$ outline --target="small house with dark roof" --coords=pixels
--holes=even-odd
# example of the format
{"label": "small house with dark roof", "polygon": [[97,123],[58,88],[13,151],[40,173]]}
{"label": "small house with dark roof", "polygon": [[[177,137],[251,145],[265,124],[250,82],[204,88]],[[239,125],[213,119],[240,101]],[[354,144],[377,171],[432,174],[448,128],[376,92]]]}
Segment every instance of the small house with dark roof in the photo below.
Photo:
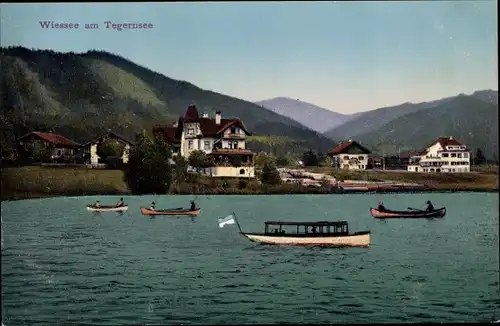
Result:
{"label": "small house with dark roof", "polygon": [[22,148],[26,149],[28,144],[32,144],[37,142],[46,144],[50,146],[52,151],[51,160],[60,160],[58,159],[70,160],[79,149],[82,145],[61,135],[49,132],[45,132],[33,131],[19,138],[18,139],[18,145]]}
{"label": "small house with dark roof", "polygon": [[216,111],[215,115],[212,119],[206,113],[200,116],[196,107],[193,103],[187,109],[184,115],[180,117],[174,125],[168,126],[157,126],[153,127],[153,134],[157,137],[161,137],[171,145],[174,154],[187,158],[194,150],[201,150],[211,157],[215,165],[210,172],[211,176],[228,177],[254,177],[254,153],[246,149],[246,144],[245,140],[247,136],[251,135],[243,123],[240,119],[226,119],[222,117],[221,111]]}
{"label": "small house with dark roof", "polygon": [[347,140],[349,141],[339,143],[328,152],[328,154],[333,160],[335,165],[340,168],[344,169],[355,170],[363,170],[367,169],[368,161],[368,157],[371,151],[357,142],[352,140]]}
{"label": "small house with dark roof", "polygon": [[466,145],[450,136],[440,136],[426,148],[420,152],[419,159],[407,166],[407,171],[418,172],[470,172],[470,162],[471,154]]}
{"label": "small house with dark roof", "polygon": [[97,153],[97,148],[100,143],[107,140],[111,139],[117,141],[123,145],[123,150],[122,154],[118,159],[124,164],[128,163],[130,150],[133,145],[133,143],[125,138],[113,132],[110,131],[106,133],[89,141],[81,146],[84,154],[86,163],[95,166],[99,164],[105,162],[99,162],[100,158]]}

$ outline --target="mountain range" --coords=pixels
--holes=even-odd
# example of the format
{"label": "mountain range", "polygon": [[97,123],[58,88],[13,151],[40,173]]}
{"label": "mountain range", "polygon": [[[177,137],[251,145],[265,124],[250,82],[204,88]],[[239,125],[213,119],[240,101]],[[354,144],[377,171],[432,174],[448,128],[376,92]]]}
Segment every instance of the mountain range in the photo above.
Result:
{"label": "mountain range", "polygon": [[498,91],[481,90],[469,95],[459,95],[422,103],[405,103],[350,115],[341,114],[301,101],[280,97],[255,103],[202,89],[186,81],[176,80],[150,70],[120,56],[102,51],[89,51],[85,53],[62,53],[49,50],[32,50],[22,47],[0,48],[2,73],[0,77],[0,129],[3,147],[6,143],[13,144],[16,138],[32,130],[57,132],[82,143],[97,135],[112,130],[132,139],[137,132],[143,129],[150,130],[154,124],[171,123],[184,113],[188,105],[195,103],[201,113],[212,114],[219,109],[225,118],[237,117],[242,119],[248,130],[255,135],[247,146],[254,150],[272,150],[276,153],[292,153],[297,154],[309,149],[324,152],[341,140],[356,139],[376,152],[393,153],[400,150],[420,149],[439,136],[452,136],[464,142],[471,148],[481,148],[486,155],[498,159]]}
{"label": "mountain range", "polygon": [[469,96],[461,95],[451,98],[432,107],[422,108],[396,118],[380,127],[367,132],[358,134],[353,138],[368,146],[374,151],[380,153],[395,153],[399,151],[416,150],[425,148],[439,136],[451,136],[467,145],[470,150],[474,151],[479,147],[487,158],[498,160],[498,108],[497,104],[481,100],[473,94]]}
{"label": "mountain range", "polygon": [[[280,115],[251,102],[202,89],[186,81],[175,80],[136,64],[118,55],[102,51],[90,51],[81,54],[56,52],[51,50],[33,50],[22,47],[1,48],[1,113],[2,135],[11,143],[17,137],[31,130],[51,131],[63,134],[77,141],[84,141],[110,129],[130,138],[134,137],[135,133],[143,129],[150,129],[153,124],[171,123],[193,103],[197,105],[199,112],[213,113],[220,109],[224,118],[239,117],[252,133],[261,136],[281,136],[289,140],[296,150],[314,149],[320,151],[327,151],[333,144],[332,140],[288,117]],[[254,144],[258,150],[259,144]]]}
{"label": "mountain range", "polygon": [[289,117],[302,124],[312,129],[322,133],[326,131],[341,125],[364,113],[346,114],[342,114],[302,101],[285,97],[277,97],[271,99],[255,102],[259,105],[281,115]]}

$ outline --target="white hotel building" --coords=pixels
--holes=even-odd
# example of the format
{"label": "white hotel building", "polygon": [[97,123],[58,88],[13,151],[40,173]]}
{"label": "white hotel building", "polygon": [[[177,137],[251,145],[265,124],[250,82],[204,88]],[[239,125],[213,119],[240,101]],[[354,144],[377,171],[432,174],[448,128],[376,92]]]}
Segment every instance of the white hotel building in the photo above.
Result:
{"label": "white hotel building", "polygon": [[470,172],[470,166],[471,154],[465,145],[450,136],[451,137],[440,137],[435,141],[422,153],[418,156],[413,157],[407,169],[412,172],[460,172],[458,173]]}

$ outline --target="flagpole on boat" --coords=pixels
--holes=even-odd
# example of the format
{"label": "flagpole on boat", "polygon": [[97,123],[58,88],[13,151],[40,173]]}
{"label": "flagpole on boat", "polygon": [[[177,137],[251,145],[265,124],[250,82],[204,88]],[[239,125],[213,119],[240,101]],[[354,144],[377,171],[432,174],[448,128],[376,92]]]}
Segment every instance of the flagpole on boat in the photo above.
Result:
{"label": "flagpole on boat", "polygon": [[237,219],[236,216],[235,212],[233,212],[234,219],[239,229],[240,233],[244,234],[243,233],[243,232]]}

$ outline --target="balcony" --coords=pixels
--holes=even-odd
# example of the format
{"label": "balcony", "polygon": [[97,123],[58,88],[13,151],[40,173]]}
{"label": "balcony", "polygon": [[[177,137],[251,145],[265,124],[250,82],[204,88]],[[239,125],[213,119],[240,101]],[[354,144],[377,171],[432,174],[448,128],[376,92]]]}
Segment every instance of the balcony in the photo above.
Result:
{"label": "balcony", "polygon": [[426,161],[422,162],[422,160],[419,165],[422,167],[440,167],[447,164],[445,163],[447,162],[437,161]]}
{"label": "balcony", "polygon": [[253,154],[253,152],[249,150],[245,149],[229,148],[214,148],[212,152],[212,154]]}
{"label": "balcony", "polygon": [[232,139],[245,139],[245,134],[235,133],[227,133],[229,134],[225,134],[224,133],[223,138]]}

